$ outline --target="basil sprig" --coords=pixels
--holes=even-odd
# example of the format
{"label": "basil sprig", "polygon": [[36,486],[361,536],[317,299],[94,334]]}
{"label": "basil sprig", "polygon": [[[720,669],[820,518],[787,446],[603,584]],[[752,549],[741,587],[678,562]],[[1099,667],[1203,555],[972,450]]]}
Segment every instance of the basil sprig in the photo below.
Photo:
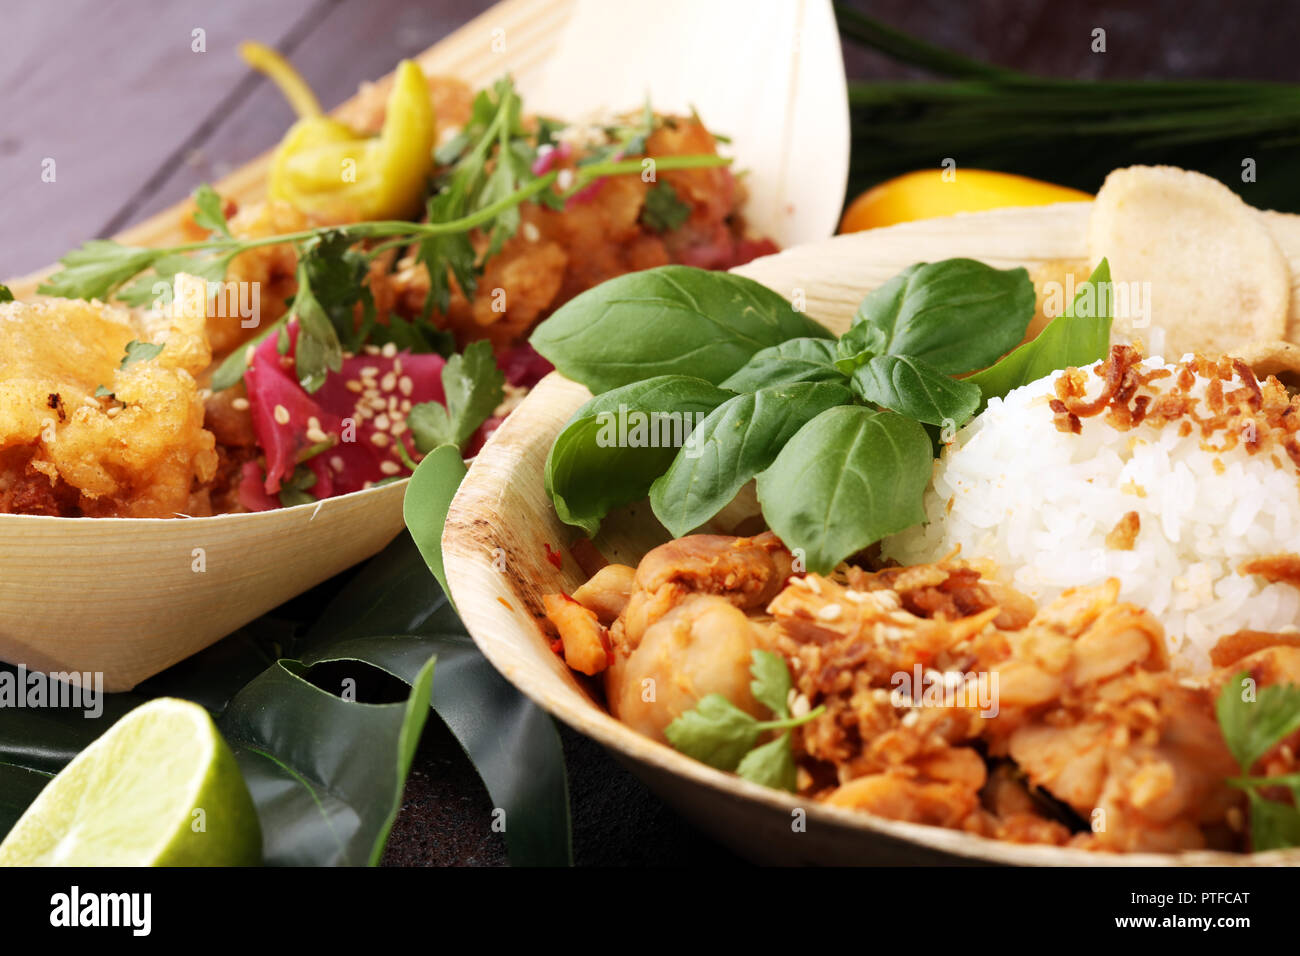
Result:
{"label": "basil sprig", "polygon": [[[673,265],[620,277],[578,296],[537,328],[531,343],[563,372],[597,395],[573,416],[552,447],[546,466],[546,487],[561,519],[594,535],[606,513],[648,495],[655,515],[673,535],[683,536],[716,516],[746,483],[756,478],[759,501],[768,524],[789,547],[802,551],[808,569],[823,573],[860,550],[923,519],[922,497],[931,475],[933,448],[926,424],[950,432],[964,424],[990,399],[1057,369],[1099,361],[1107,353],[1110,323],[1104,259],[1069,310],[1033,341],[1018,348],[1034,311],[1035,293],[1025,269],[999,270],[966,258],[911,266],[864,298],[849,330],[837,339],[770,289],[733,275]],[[665,441],[664,416],[692,415],[695,427],[688,441]]]}

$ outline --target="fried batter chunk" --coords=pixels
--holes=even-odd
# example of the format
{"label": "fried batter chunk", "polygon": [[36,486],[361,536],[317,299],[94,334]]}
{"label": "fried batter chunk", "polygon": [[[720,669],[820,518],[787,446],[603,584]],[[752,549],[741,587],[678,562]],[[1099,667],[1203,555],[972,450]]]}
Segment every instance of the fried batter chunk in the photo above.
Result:
{"label": "fried batter chunk", "polygon": [[[203,429],[204,411],[194,376],[210,362],[202,308],[140,318],[122,309],[95,302],[50,300],[0,305],[0,481],[0,512],[69,516],[157,517],[205,513],[208,506],[200,487],[212,478],[218,464],[213,435]],[[137,358],[122,369],[128,343],[135,341],[163,345],[157,356]],[[180,276],[178,289],[190,278]]]}

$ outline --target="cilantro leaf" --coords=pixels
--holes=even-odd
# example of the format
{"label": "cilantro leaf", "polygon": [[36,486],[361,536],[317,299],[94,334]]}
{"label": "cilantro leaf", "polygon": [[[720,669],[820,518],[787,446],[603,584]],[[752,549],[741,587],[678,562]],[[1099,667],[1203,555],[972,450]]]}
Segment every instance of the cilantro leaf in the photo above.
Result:
{"label": "cilantro leaf", "polygon": [[201,185],[195,190],[194,197],[197,208],[193,218],[196,224],[209,231],[233,239],[224,211],[224,202],[218,193],[207,183]]}
{"label": "cilantro leaf", "polygon": [[436,402],[426,402],[413,407],[407,417],[417,449],[426,453],[443,444],[451,444],[461,448],[465,442],[500,403],[503,396],[504,375],[498,366],[489,343],[482,341],[469,345],[463,354],[453,355],[441,371],[446,405]]}
{"label": "cilantro leaf", "polygon": [[671,184],[661,179],[647,192],[641,216],[643,223],[648,227],[658,232],[668,232],[679,228],[690,217],[691,207],[681,200]]}
{"label": "cilantro leaf", "polygon": [[164,344],[149,343],[133,340],[127,343],[124,356],[119,367],[124,370],[135,364],[155,358],[163,351]]}
{"label": "cilantro leaf", "polygon": [[289,480],[282,484],[279,497],[282,506],[287,507],[313,502],[319,499],[310,493],[310,489],[314,487],[317,481],[317,476],[313,470],[304,465],[298,464]]}
{"label": "cilantro leaf", "polygon": [[756,783],[793,792],[797,785],[797,772],[790,734],[786,733],[750,751],[740,762],[736,769],[737,775]]}
{"label": "cilantro leaf", "polygon": [[762,730],[756,719],[733,704],[724,696],[715,693],[703,697],[695,708],[680,715],[665,728],[665,735],[674,748],[687,755],[722,770],[734,770],[745,756],[757,743]]}
{"label": "cilantro leaf", "polygon": [[0,284],[0,303],[10,302],[14,301],[14,297],[10,289],[6,285]]}
{"label": "cilantro leaf", "polygon": [[1300,728],[1300,687],[1293,685],[1273,685],[1260,688],[1252,700],[1248,700],[1244,683],[1250,675],[1243,671],[1223,686],[1216,703],[1216,714],[1227,746],[1245,774],[1249,774],[1252,766],[1281,740]]}
{"label": "cilantro leaf", "polygon": [[750,686],[754,698],[779,717],[789,717],[789,712],[787,703],[792,687],[791,680],[786,663],[780,656],[769,651],[753,650],[750,670],[753,680]]}
{"label": "cilantro leaf", "polygon": [[1248,791],[1251,825],[1251,848],[1256,852],[1300,846],[1300,810],[1295,806],[1264,798],[1253,789]]}
{"label": "cilantro leaf", "polygon": [[[719,769],[730,771],[757,783],[793,791],[796,787],[796,769],[789,729],[811,721],[825,712],[822,706],[799,718],[791,717],[786,703],[792,684],[786,663],[778,654],[755,649],[751,661],[751,691],[756,699],[774,713],[777,719],[760,722],[719,694],[710,694],[701,699],[695,708],[680,715],[663,731],[671,745],[681,752]],[[770,729],[787,731],[762,745],[757,745],[761,735]]]}

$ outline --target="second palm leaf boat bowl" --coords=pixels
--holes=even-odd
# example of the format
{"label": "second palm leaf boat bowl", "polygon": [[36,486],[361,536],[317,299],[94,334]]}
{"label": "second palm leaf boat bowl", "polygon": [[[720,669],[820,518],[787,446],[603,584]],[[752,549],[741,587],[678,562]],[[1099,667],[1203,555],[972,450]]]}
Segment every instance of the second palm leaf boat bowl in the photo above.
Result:
{"label": "second palm leaf boat bowl", "polygon": [[[616,719],[583,679],[567,667],[542,625],[544,594],[571,593],[588,578],[569,550],[582,533],[559,519],[544,486],[544,470],[552,442],[591,393],[585,387],[552,372],[522,404],[476,457],[450,508],[441,542],[448,583],[456,608],[480,649],[512,684],[556,717],[605,746],[687,819],[739,853],[756,861],[787,864],[936,863],[993,863],[1019,865],[1259,866],[1300,864],[1300,849],[1246,855],[1208,850],[1176,854],[1091,852],[1080,849],[1014,844],[948,829],[897,821],[832,806],[752,782],[708,766],[638,732]],[[797,289],[805,297],[808,315],[838,334],[846,330],[863,295],[911,264],[966,256],[1003,269],[1019,266],[1060,275],[1061,263],[1074,263],[1073,271],[1086,270],[1090,202],[966,214],[878,229],[800,246],[734,269],[791,299]],[[605,519],[593,544],[606,560],[635,567],[645,552],[671,538],[644,501],[614,511]],[[758,512],[755,498],[744,492],[715,520],[718,528],[733,527]],[[1300,251],[1275,225],[1273,235],[1290,263]]]}

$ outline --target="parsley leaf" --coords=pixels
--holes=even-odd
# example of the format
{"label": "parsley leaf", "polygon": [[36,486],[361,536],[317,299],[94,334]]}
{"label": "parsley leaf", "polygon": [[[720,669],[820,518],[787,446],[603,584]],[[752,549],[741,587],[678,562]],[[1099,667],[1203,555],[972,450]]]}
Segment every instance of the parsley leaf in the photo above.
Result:
{"label": "parsley leaf", "polygon": [[740,762],[736,769],[737,776],[767,786],[792,792],[797,788],[797,772],[790,735],[788,732],[750,751]]}
{"label": "parsley leaf", "polygon": [[684,713],[671,722],[665,730],[666,737],[675,748],[689,756],[722,770],[734,770],[748,752],[754,748],[762,731],[756,719],[733,704],[724,696],[715,693],[703,697],[694,709]]}
{"label": "parsley leaf", "polygon": [[144,248],[124,245],[111,240],[94,239],[86,242],[79,248],[68,253],[60,261],[64,268],[51,276],[37,288],[40,294],[68,298],[107,300],[123,283],[149,268],[166,254],[166,250]]}
{"label": "parsley leaf", "polygon": [[406,418],[418,450],[425,454],[442,444],[453,444],[459,449],[500,403],[503,396],[504,375],[498,367],[489,342],[481,341],[470,344],[463,354],[453,355],[443,368],[441,376],[446,404],[427,402],[414,406]]}
{"label": "parsley leaf", "polygon": [[768,651],[756,650],[752,654],[751,674],[754,679],[751,683],[751,691],[756,701],[762,704],[779,717],[789,717],[789,712],[787,702],[792,685],[787,665],[779,655]]}
{"label": "parsley leaf", "polygon": [[224,203],[219,194],[209,185],[205,183],[197,188],[194,194],[197,210],[193,217],[196,224],[203,228],[226,237],[233,238],[224,212]]}
{"label": "parsley leaf", "polygon": [[661,179],[647,192],[641,216],[643,223],[648,227],[658,232],[667,232],[680,228],[689,217],[691,210],[689,205],[682,201],[671,184]]}

